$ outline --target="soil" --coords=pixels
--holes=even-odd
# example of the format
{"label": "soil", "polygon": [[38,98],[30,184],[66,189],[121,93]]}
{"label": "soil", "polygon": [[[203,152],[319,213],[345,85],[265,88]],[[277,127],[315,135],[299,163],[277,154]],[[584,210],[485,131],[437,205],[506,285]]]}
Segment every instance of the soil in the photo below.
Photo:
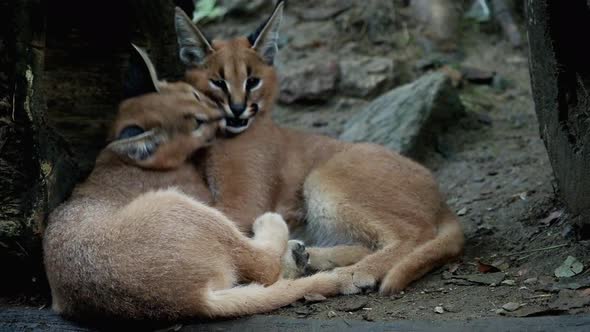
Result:
{"label": "soil", "polygon": [[[546,290],[555,282],[554,271],[569,256],[575,257],[586,266],[590,267],[590,242],[577,241],[568,216],[558,199],[550,165],[539,132],[531,96],[526,50],[513,48],[496,28],[463,22],[462,33],[455,53],[437,53],[432,42],[420,36],[421,29],[414,21],[406,8],[396,8],[394,24],[384,25],[372,24],[373,39],[364,34],[363,22],[347,25],[362,6],[361,1],[350,1],[353,5],[332,11],[339,1],[290,1],[282,29],[284,33],[281,66],[286,67],[292,62],[311,54],[329,54],[336,57],[373,56],[389,57],[395,60],[396,79],[380,89],[377,94],[413,80],[422,74],[416,65],[434,57],[449,62],[447,71],[462,67],[471,67],[496,73],[496,83],[487,85],[463,84],[458,90],[468,115],[440,134],[437,145],[420,160],[435,172],[451,206],[460,216],[467,238],[465,253],[461,260],[432,272],[399,295],[387,297],[374,293],[363,295],[343,296],[314,303],[300,302],[268,314],[298,318],[383,321],[406,319],[421,320],[442,320],[496,317],[500,314],[517,315],[527,308],[541,315],[566,291]],[[276,120],[287,126],[337,137],[347,119],[372,100],[349,97],[345,91],[337,91],[324,103],[279,105],[275,111]],[[260,22],[265,12],[259,15],[227,17],[222,21],[206,25],[204,29],[210,35],[225,36],[248,33]],[[551,312],[577,313],[590,311],[581,304],[578,309],[565,306]],[[567,280],[583,283],[590,275],[585,267],[582,273]],[[508,303],[517,303],[521,308],[512,313],[498,310]],[[306,19],[297,13],[310,11],[326,14]],[[481,279],[479,284],[466,281],[472,274]],[[297,33],[311,25],[315,26],[304,34]],[[380,33],[388,38],[373,38]]]}

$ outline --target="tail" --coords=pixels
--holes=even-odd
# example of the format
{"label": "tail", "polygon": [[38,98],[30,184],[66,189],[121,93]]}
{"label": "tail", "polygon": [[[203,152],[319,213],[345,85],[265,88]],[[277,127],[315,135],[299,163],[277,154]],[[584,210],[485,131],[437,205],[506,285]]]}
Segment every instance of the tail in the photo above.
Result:
{"label": "tail", "polygon": [[311,276],[298,279],[282,279],[267,287],[257,284],[251,284],[246,286],[236,287],[229,289],[210,291],[205,302],[207,307],[206,310],[209,316],[213,318],[232,317],[268,312],[290,304],[304,297],[304,295],[313,293],[325,296],[333,296],[339,294],[340,288],[339,278],[336,274],[328,272],[322,272]]}
{"label": "tail", "polygon": [[410,283],[418,279],[436,267],[440,266],[457,257],[463,252],[464,236],[462,228],[456,215],[445,205],[441,214],[441,220],[439,226],[439,231],[436,237],[418,247],[406,256],[391,268],[381,283],[380,292],[387,294],[395,293],[400,291],[407,287]]}

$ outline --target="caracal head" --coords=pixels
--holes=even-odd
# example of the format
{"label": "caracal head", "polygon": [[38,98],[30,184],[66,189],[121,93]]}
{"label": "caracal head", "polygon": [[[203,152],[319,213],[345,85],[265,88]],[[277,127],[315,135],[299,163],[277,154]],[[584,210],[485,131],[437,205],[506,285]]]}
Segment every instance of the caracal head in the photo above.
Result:
{"label": "caracal head", "polygon": [[223,113],[213,103],[202,96],[188,83],[169,83],[158,81],[154,67],[144,51],[134,45],[136,58],[130,65],[130,73],[126,88],[126,99],[120,104],[118,113],[110,132],[108,149],[127,161],[140,167],[152,169],[173,169],[185,162],[195,151],[212,143],[222,121]]}
{"label": "caracal head", "polygon": [[227,115],[225,131],[234,134],[241,133],[249,127],[257,115],[262,116],[269,112],[276,99],[278,88],[277,75],[273,63],[278,50],[278,32],[283,13],[284,1],[279,0],[271,16],[253,33],[247,37],[241,37],[229,40],[215,40],[211,43],[180,8],[176,8],[175,23],[179,46],[180,58],[187,67],[186,80],[198,90],[203,92],[217,104]]}

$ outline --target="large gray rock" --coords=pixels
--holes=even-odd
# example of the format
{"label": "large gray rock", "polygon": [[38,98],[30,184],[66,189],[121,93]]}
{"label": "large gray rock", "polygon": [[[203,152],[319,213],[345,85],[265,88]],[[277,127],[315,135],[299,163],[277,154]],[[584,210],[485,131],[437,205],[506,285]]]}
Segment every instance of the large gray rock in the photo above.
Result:
{"label": "large gray rock", "polygon": [[383,145],[402,154],[414,156],[420,152],[422,148],[429,145],[437,131],[447,126],[465,113],[464,109],[458,96],[448,77],[444,73],[436,72],[426,75],[414,82],[395,89],[376,99],[363,110],[349,120],[340,138],[345,141],[358,142],[371,142]]}
{"label": "large gray rock", "polygon": [[309,57],[289,63],[291,64],[281,73],[279,101],[286,104],[297,102],[325,102],[330,98],[336,89],[340,74],[338,63],[335,59],[315,57]]}
{"label": "large gray rock", "polygon": [[339,88],[342,94],[354,97],[365,97],[374,95],[383,90],[386,85],[394,80],[394,64],[392,58],[381,57],[357,56],[352,58],[348,58],[340,61],[341,77]]}

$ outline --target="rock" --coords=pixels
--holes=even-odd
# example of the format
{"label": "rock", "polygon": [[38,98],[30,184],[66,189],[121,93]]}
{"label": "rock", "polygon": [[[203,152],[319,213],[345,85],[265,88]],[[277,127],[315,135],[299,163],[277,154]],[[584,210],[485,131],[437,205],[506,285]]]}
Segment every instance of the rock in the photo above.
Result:
{"label": "rock", "polygon": [[352,0],[322,0],[322,5],[310,11],[308,7],[294,9],[295,14],[304,20],[311,21],[319,21],[326,20],[338,15],[352,7]]}
{"label": "rock", "polygon": [[426,35],[436,40],[444,48],[454,48],[458,32],[458,25],[460,21],[460,16],[455,1],[451,0],[439,0],[435,1],[429,0],[412,0],[411,4],[413,16],[426,27]]}
{"label": "rock", "polygon": [[496,75],[494,72],[480,69],[479,68],[464,66],[460,70],[464,79],[469,82],[475,84],[483,84],[488,85],[492,84],[493,80]]}
{"label": "rock", "polygon": [[518,303],[512,302],[511,302],[504,304],[502,307],[502,309],[508,312],[511,312],[516,310],[520,308],[522,306]]}
{"label": "rock", "polygon": [[247,14],[249,15],[258,13],[266,5],[272,4],[274,2],[271,0],[222,0],[219,2],[219,6],[226,9],[228,15],[232,15]]}
{"label": "rock", "polygon": [[497,285],[501,283],[505,277],[505,273],[501,272],[494,273],[479,274],[463,275],[457,275],[453,278],[465,280],[474,283],[488,285]]}
{"label": "rock", "polygon": [[352,297],[347,297],[349,298],[344,298],[342,302],[336,307],[337,310],[347,312],[352,312],[360,310],[365,307],[368,303],[368,300],[364,298]]}
{"label": "rock", "polygon": [[332,41],[336,40],[339,34],[335,24],[331,21],[325,21],[317,22],[305,22],[296,26],[296,28],[286,32],[290,39],[289,46],[293,47],[294,49],[301,50],[320,47],[325,45]]}
{"label": "rock", "polygon": [[328,100],[336,89],[337,84],[340,74],[338,63],[332,59],[321,59],[317,57],[312,57],[294,61],[290,65],[283,73],[280,85],[281,89],[279,97],[280,102],[288,104],[296,102],[307,102],[311,101],[320,102],[324,102]]}
{"label": "rock", "polygon": [[324,296],[320,294],[308,294],[304,296],[304,299],[306,303],[313,303],[322,302],[326,300],[327,298]]}
{"label": "rock", "polygon": [[345,59],[340,61],[341,78],[339,86],[340,91],[345,95],[355,97],[367,97],[376,93],[388,83],[393,81],[394,64],[392,58],[381,57],[355,56],[357,57]]}
{"label": "rock", "polygon": [[443,314],[445,312],[443,307],[441,306],[437,306],[434,308],[434,312],[438,314]]}
{"label": "rock", "polygon": [[501,285],[513,286],[517,285],[516,284],[515,280],[505,280],[501,282]]}
{"label": "rock", "polygon": [[349,10],[335,19],[337,25],[340,30],[348,33],[352,39],[367,40],[375,44],[386,43],[391,43],[393,34],[397,32],[395,23],[396,11],[396,7],[393,1],[382,1],[371,0],[362,2],[356,2],[354,7]]}
{"label": "rock", "polygon": [[537,278],[529,278],[525,280],[522,282],[526,285],[530,285],[535,284],[539,281],[538,280]]}
{"label": "rock", "polygon": [[336,313],[337,312],[331,311],[330,310],[327,314],[327,317],[330,318],[334,318],[338,316]]}
{"label": "rock", "polygon": [[432,73],[426,75],[414,82],[395,89],[383,95],[372,102],[363,110],[354,116],[345,124],[343,134],[339,137],[343,140],[354,142],[371,142],[380,144],[406,155],[416,155],[422,147],[435,144],[435,134],[464,114],[464,109],[455,90],[452,86],[447,76],[441,73]]}

